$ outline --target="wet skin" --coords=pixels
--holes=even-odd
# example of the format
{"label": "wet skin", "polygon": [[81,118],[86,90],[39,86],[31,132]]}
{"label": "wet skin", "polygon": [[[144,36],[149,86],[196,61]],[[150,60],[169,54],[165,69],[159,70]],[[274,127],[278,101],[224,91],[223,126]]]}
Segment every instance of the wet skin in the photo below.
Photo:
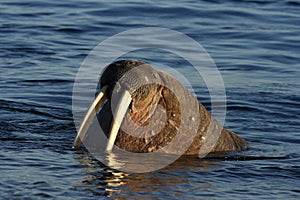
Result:
{"label": "wet skin", "polygon": [[[222,127],[205,108],[181,83],[171,76],[166,73],[158,71],[149,65],[143,62],[132,60],[121,60],[107,66],[103,72],[99,82],[99,87],[101,100],[95,100],[90,109],[100,110],[97,117],[102,129],[109,139],[106,150],[111,152],[114,145],[127,151],[144,153],[156,151],[169,154],[174,154],[197,155],[201,154],[205,155],[210,152],[218,152],[239,151],[247,149],[248,143],[243,139],[233,132]],[[74,147],[78,147],[88,128],[89,124],[88,120],[83,122],[74,143]]]}

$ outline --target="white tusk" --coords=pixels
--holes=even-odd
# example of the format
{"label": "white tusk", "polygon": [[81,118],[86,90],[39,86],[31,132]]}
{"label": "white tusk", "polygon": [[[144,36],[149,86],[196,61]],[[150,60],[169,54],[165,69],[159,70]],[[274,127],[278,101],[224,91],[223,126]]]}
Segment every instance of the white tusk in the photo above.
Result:
{"label": "white tusk", "polygon": [[115,142],[119,129],[127,110],[130,104],[132,99],[130,94],[129,91],[126,90],[125,89],[121,95],[121,97],[117,104],[113,114],[114,119],[112,124],[111,129],[109,136],[109,139],[107,144],[106,151],[111,151]]}
{"label": "white tusk", "polygon": [[81,124],[78,132],[73,144],[73,147],[71,148],[78,148],[81,144],[86,134],[88,129],[96,115],[96,114],[106,100],[107,96],[106,97],[107,86],[104,86],[89,108]]}

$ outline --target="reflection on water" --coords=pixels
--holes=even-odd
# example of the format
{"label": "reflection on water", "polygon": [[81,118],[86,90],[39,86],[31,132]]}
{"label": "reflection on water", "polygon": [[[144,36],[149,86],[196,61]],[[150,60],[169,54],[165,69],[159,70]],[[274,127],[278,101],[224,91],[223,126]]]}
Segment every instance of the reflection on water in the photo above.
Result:
{"label": "reflection on water", "polygon": [[[84,168],[83,175],[76,185],[76,189],[83,191],[88,191],[97,196],[111,197],[115,199],[142,198],[194,198],[195,196],[206,199],[213,196],[222,198],[230,192],[233,196],[238,195],[244,195],[248,194],[247,190],[239,190],[236,183],[257,188],[257,191],[251,195],[261,195],[265,197],[262,193],[273,186],[265,185],[262,187],[256,187],[256,181],[264,181],[266,177],[260,175],[263,174],[273,177],[273,172],[285,170],[289,177],[300,178],[298,173],[299,169],[297,166],[297,156],[293,154],[285,156],[261,156],[255,148],[248,151],[237,154],[228,154],[220,153],[209,154],[207,158],[201,159],[195,156],[184,156],[165,168],[151,172],[143,173],[129,173],[120,171],[107,167],[84,151],[80,152],[75,158],[80,164]],[[285,168],[278,167],[278,163],[285,162],[288,160],[292,162],[286,164]],[[284,186],[280,184],[281,176],[276,176],[277,180],[276,184],[278,184],[287,189],[288,185]],[[279,152],[275,153],[275,149],[272,155],[279,155]],[[291,193],[297,193],[294,189]]]}
{"label": "reflection on water", "polygon": [[[193,180],[198,173],[205,173],[205,171],[215,170],[220,168],[215,161],[209,160],[202,160],[196,157],[182,157],[172,164],[163,169],[147,173],[129,173],[115,170],[107,167],[93,158],[87,153],[85,152],[75,157],[82,166],[88,167],[84,169],[85,176],[82,178],[81,185],[76,186],[90,191],[95,195],[111,197],[119,199],[126,198],[131,198],[143,196],[143,198],[151,198],[169,196],[168,191],[178,188],[177,192],[173,193],[174,196],[179,197],[185,194],[190,190],[205,190],[214,186],[210,182],[198,180],[197,185]],[[183,190],[183,188],[187,189]]]}

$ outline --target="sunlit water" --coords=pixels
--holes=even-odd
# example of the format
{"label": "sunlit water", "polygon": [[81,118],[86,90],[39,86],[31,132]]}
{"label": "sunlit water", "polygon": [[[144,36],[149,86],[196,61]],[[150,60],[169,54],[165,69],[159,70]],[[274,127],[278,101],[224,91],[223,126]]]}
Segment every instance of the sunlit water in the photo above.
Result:
{"label": "sunlit water", "polygon": [[[200,199],[298,199],[300,195],[300,161],[299,157],[300,127],[299,111],[300,103],[299,83],[300,71],[300,2],[296,0],[217,1],[184,1],[177,3],[170,1],[132,1],[126,2],[111,1],[99,3],[98,1],[15,1],[11,0],[0,2],[0,112],[1,116],[0,121],[0,195],[2,199],[32,199],[43,198],[66,199],[85,199],[114,198],[123,199],[139,197],[143,198]],[[222,74],[227,94],[227,114],[225,127],[235,131],[250,143],[250,150],[219,159],[200,159],[196,157],[184,157],[167,167],[150,173],[132,174],[121,172],[107,168],[83,150],[73,151],[71,147],[76,131],[72,114],[72,93],[74,80],[81,63],[88,54],[98,43],[115,34],[133,28],[141,28],[151,26],[169,28],[186,34],[202,44],[214,60]],[[134,56],[144,61],[160,63],[189,74],[185,68],[186,62],[166,53],[154,50],[137,52]],[[210,99],[205,85],[192,85],[199,100],[210,109]],[[190,72],[189,79],[192,83],[194,78]]]}

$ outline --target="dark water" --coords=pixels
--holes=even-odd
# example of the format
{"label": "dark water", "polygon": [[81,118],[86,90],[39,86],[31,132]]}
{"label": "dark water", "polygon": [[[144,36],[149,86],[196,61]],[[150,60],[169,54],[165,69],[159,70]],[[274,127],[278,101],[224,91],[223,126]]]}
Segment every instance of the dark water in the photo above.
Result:
{"label": "dark water", "polygon": [[[171,1],[131,1],[127,2],[115,1],[100,2],[96,1],[35,1],[1,0],[0,5],[0,112],[1,116],[0,121],[0,194],[2,199],[34,199],[43,198],[66,199],[134,198],[211,199],[298,199],[300,195],[300,130],[300,82],[300,0],[271,0],[223,1],[219,0],[185,1],[178,3]],[[140,28],[149,26],[165,27],[185,33],[203,45],[215,61],[223,76],[227,95],[227,116],[225,126],[233,130],[250,142],[251,146],[248,151],[237,153],[238,157],[232,157],[220,159],[181,158],[170,166],[154,172],[141,174],[129,174],[109,169],[94,159],[85,151],[72,151],[71,146],[76,132],[72,115],[72,89],[77,70],[84,59],[97,44],[110,36],[132,28]],[[184,70],[185,66],[168,56],[152,57],[142,51],[139,55],[142,60],[158,62]],[[200,85],[193,85],[200,101],[209,106],[209,98]]]}

